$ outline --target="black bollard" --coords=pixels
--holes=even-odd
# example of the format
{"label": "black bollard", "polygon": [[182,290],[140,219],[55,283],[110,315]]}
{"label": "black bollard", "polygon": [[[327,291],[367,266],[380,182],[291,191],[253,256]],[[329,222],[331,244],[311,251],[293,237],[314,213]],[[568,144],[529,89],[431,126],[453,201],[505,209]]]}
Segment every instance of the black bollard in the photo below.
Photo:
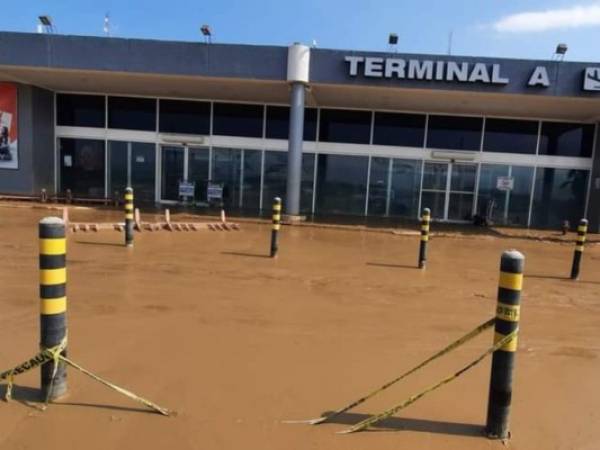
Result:
{"label": "black bollard", "polygon": [[[517,338],[516,336],[493,353],[487,412],[486,431],[488,437],[494,439],[505,439],[509,437],[509,417],[512,393],[512,384],[515,354],[517,347]],[[521,253],[515,250],[509,250],[502,253],[500,268],[500,275],[497,301],[494,343],[498,342],[508,335],[518,329],[520,314],[520,301],[523,277],[524,257]]]}
{"label": "black bollard", "polygon": [[[66,248],[65,225],[62,219],[54,217],[48,217],[41,220],[39,224],[39,238],[40,300],[40,344],[42,348],[51,348],[60,344],[67,336],[66,316],[67,305],[66,294]],[[44,398],[54,400],[67,393],[66,365],[60,361],[54,379],[52,383],[52,375],[54,371],[54,362],[50,361],[41,367],[41,387]],[[61,354],[66,355],[66,348]]]}
{"label": "black bollard", "polygon": [[426,267],[427,253],[427,248],[429,237],[429,233],[431,217],[430,208],[425,208],[422,215],[421,220],[421,238],[420,242],[419,255],[418,268],[422,269]]}
{"label": "black bollard", "polygon": [[577,229],[577,236],[576,243],[572,265],[570,278],[574,280],[578,279],[580,271],[580,265],[582,256],[584,249],[584,245],[586,238],[588,223],[587,219],[581,219],[579,225]]}
{"label": "black bollard", "polygon": [[125,191],[125,197],[124,195],[125,205],[125,243],[127,247],[133,247],[134,241],[134,196],[132,187],[127,187]]}
{"label": "black bollard", "polygon": [[278,250],[278,236],[280,228],[281,218],[281,213],[282,203],[281,198],[275,196],[273,205],[272,226],[270,257],[276,257]]}

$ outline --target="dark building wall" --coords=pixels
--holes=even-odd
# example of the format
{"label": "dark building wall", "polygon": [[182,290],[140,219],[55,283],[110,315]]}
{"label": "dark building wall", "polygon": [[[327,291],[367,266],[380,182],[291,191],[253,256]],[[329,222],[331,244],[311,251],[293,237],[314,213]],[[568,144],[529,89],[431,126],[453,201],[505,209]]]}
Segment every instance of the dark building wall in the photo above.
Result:
{"label": "dark building wall", "polygon": [[596,129],[596,134],[593,165],[592,172],[591,186],[588,205],[587,214],[589,222],[589,232],[600,233],[600,124]]}
{"label": "dark building wall", "polygon": [[0,193],[28,195],[39,194],[40,188],[46,188],[49,193],[53,192],[54,154],[54,139],[53,92],[18,83],[18,102],[17,106],[18,122],[18,169],[0,169]]}

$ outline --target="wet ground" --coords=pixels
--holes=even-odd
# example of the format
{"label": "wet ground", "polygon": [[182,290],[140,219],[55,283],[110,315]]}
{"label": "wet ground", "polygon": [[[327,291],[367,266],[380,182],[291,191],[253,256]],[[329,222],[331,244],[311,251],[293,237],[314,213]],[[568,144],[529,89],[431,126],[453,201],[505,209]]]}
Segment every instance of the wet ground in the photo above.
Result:
{"label": "wet ground", "polygon": [[[37,371],[18,377],[13,403],[0,403],[0,449],[76,448],[97,449],[328,449],[503,449],[502,443],[481,437],[485,417],[490,366],[489,359],[451,384],[436,391],[371,431],[343,436],[334,434],[370,414],[382,411],[466,364],[492,344],[491,331],[332,423],[316,427],[283,424],[282,420],[314,417],[341,406],[399,374],[494,314],[500,253],[514,247],[526,255],[521,327],[515,374],[510,449],[600,449],[600,245],[586,246],[580,281],[568,281],[573,244],[546,231],[446,234],[432,238],[427,271],[415,270],[419,238],[402,229],[399,234],[309,227],[283,227],[278,259],[267,258],[270,226],[242,222],[239,232],[145,232],[137,234],[133,251],[122,247],[122,234],[112,231],[68,235],[69,355],[76,361],[111,380],[178,412],[170,419],[152,413],[70,369],[68,397],[43,412],[22,403],[35,398],[39,375]],[[0,206],[0,307],[0,371],[33,355],[38,347],[37,220],[56,211]],[[72,210],[71,220],[117,220],[119,213]]]}

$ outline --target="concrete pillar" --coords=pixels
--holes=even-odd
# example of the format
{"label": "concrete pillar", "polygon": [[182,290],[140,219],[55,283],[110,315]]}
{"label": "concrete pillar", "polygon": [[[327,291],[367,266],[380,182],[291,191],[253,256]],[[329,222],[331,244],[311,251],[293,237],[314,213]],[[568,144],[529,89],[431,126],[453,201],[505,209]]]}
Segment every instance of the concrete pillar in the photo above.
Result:
{"label": "concrete pillar", "polygon": [[596,131],[593,167],[591,173],[591,183],[589,197],[586,214],[589,220],[589,231],[595,233],[600,233],[600,124],[597,124]]}
{"label": "concrete pillar", "polygon": [[285,210],[288,217],[300,217],[300,203],[302,168],[302,155],[304,127],[305,95],[305,90],[309,80],[309,73],[310,51],[309,47],[296,43],[288,48],[287,80],[291,85],[290,110],[288,145],[287,186],[287,193],[285,205]]}

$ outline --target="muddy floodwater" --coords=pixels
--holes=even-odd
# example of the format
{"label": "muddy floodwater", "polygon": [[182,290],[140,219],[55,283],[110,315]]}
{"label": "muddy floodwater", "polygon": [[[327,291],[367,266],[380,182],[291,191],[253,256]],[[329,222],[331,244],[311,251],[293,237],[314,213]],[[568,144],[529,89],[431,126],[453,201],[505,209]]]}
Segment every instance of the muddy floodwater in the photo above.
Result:
{"label": "muddy floodwater", "polygon": [[[240,222],[241,231],[137,232],[134,249],[126,249],[118,231],[68,234],[68,295],[69,357],[98,374],[177,412],[175,418],[157,415],[69,368],[69,395],[43,412],[33,405],[39,385],[39,369],[18,377],[12,403],[0,402],[0,450],[51,449],[353,450],[504,449],[503,443],[482,438],[490,373],[490,359],[369,431],[347,435],[335,434],[373,413],[381,412],[464,366],[492,345],[491,330],[329,424],[316,426],[284,424],[284,420],[310,418],[342,406],[396,376],[494,315],[500,253],[514,247],[526,255],[520,331],[514,382],[510,449],[563,449],[590,450],[600,449],[600,244],[586,246],[579,282],[568,281],[574,244],[534,239],[534,231],[513,238],[494,233],[432,236],[427,270],[417,271],[418,236],[391,233],[304,227],[282,227],[279,258],[268,259],[270,226]],[[0,205],[0,372],[32,356],[39,346],[37,220],[56,211]],[[72,209],[71,220],[117,220],[121,214]]]}

